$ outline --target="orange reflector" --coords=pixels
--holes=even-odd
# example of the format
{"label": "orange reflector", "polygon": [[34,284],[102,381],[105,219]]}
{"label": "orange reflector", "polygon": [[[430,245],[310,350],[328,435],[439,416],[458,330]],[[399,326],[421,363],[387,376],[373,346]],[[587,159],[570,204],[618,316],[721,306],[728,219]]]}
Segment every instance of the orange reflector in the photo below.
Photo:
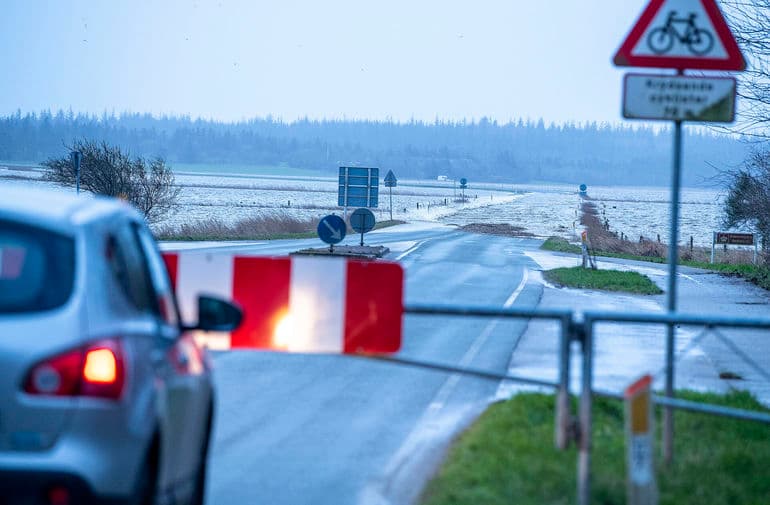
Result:
{"label": "orange reflector", "polygon": [[93,349],[87,353],[83,370],[83,378],[87,381],[92,383],[109,384],[114,383],[117,379],[117,362],[114,353],[109,349]]}

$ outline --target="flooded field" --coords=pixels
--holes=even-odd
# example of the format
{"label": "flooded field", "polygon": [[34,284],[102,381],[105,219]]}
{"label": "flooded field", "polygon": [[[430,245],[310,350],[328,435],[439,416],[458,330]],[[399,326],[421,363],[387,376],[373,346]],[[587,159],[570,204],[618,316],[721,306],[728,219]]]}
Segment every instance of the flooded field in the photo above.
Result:
{"label": "flooded field", "polygon": [[[579,210],[580,199],[573,185],[527,185],[471,183],[465,191],[466,200],[462,201],[462,190],[452,181],[403,180],[392,191],[394,219],[439,221],[461,225],[474,222],[503,223],[519,226],[540,237],[556,235],[571,238],[579,224]],[[282,176],[231,174],[203,174],[185,172],[176,174],[176,182],[180,186],[179,205],[159,226],[175,226],[214,218],[229,223],[248,217],[284,215],[305,219],[343,211],[337,204],[337,179],[332,177]],[[654,240],[668,241],[670,189],[666,188],[646,187],[589,187],[588,195],[596,204],[601,218],[606,220],[612,230],[636,240],[641,236]],[[716,190],[684,188],[681,199],[680,243],[687,243],[692,235],[695,245],[710,245],[712,231],[720,229],[721,215],[720,193]],[[0,170],[0,184],[30,184],[48,186],[52,184],[39,181],[40,172],[32,170]],[[380,187],[380,207],[374,211],[379,220],[389,219],[389,188]]]}
{"label": "flooded field", "polygon": [[[492,222],[503,222],[522,227],[539,236],[548,236],[552,235],[569,236],[579,224],[578,209],[580,199],[573,186],[541,186],[519,185],[514,187],[527,193],[511,202],[488,209],[465,209],[451,216],[444,217],[440,221],[461,224],[481,221]],[[668,241],[670,212],[670,189],[653,187],[593,187],[588,189],[588,195],[596,205],[601,218],[607,221],[611,230],[628,236],[630,240],[638,240],[640,236],[653,240]],[[695,245],[711,246],[712,232],[721,229],[722,209],[719,190],[684,188],[681,197],[679,242],[688,244],[691,236]]]}

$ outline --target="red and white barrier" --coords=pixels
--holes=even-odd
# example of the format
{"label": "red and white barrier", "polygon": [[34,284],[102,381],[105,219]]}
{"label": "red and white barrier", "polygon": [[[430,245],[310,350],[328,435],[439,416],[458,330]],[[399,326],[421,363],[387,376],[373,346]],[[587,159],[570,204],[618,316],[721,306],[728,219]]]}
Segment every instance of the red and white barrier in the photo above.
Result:
{"label": "red and white barrier", "polygon": [[217,349],[245,348],[315,353],[391,353],[399,350],[402,336],[403,271],[399,263],[362,261],[310,256],[284,257],[254,257],[217,253],[184,252],[163,254],[175,289],[183,321],[190,324],[197,322],[197,296],[207,294],[234,301],[243,309],[244,317],[241,327],[232,333],[203,334],[202,339],[209,347]]}

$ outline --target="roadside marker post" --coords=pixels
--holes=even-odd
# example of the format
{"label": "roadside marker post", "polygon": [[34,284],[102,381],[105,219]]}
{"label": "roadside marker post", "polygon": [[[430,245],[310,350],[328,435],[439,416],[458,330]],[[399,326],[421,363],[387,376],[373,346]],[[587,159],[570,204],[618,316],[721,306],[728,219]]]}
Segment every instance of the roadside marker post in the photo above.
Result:
{"label": "roadside marker post", "polygon": [[[686,69],[727,71],[743,71],[746,66],[742,53],[715,0],[651,0],[614,56],[614,65],[675,69],[677,76],[658,76],[626,77],[632,81],[646,79],[652,83],[652,92],[645,91],[647,81],[631,96],[624,92],[624,117],[644,118],[673,120],[673,142],[670,227],[668,255],[669,272],[667,300],[667,311],[673,315],[677,311],[678,224],[681,182],[682,148],[682,121],[687,120],[722,122],[732,122],[732,113],[721,110],[714,114],[712,109],[734,109],[735,92],[722,89],[723,84],[710,77],[705,92],[693,88],[692,77],[683,75]],[[674,395],[674,351],[675,325],[669,324],[667,330],[665,395],[671,399]],[[667,406],[664,411],[663,436],[663,452],[666,463],[672,463],[674,427],[673,409]],[[671,93],[654,93],[655,83],[675,88]],[[698,100],[708,100],[713,107],[697,108]],[[695,117],[689,117],[687,111],[700,110]],[[626,113],[628,109],[642,110],[644,113],[632,112]]]}
{"label": "roadside marker post", "polygon": [[212,349],[220,350],[241,349],[266,350],[306,353],[358,354],[363,353],[396,353],[401,347],[404,273],[399,263],[363,261],[334,257],[297,256],[293,257],[269,257],[241,256],[223,253],[164,253],[163,257],[176,293],[182,319],[187,325],[197,321],[197,297],[203,293],[233,301],[243,309],[244,317],[241,326],[231,333],[203,332],[196,334],[196,340]]}
{"label": "roadside marker post", "polygon": [[645,375],[627,388],[624,393],[625,405],[625,418],[627,481],[627,505],[657,505],[658,501],[654,463],[654,441],[653,414],[651,392],[652,376]]}

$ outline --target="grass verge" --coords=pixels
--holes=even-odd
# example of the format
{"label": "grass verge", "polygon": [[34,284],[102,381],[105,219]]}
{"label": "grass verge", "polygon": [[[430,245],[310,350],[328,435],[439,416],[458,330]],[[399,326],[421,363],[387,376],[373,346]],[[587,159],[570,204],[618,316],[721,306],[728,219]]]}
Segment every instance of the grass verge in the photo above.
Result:
{"label": "grass verge", "polygon": [[553,236],[555,237],[550,237],[539,247],[544,250],[577,254],[581,254],[582,251],[580,246],[572,244],[564,238]]}
{"label": "grass verge", "polygon": [[[301,220],[285,216],[279,217],[270,217],[248,218],[231,225],[216,219],[212,219],[174,227],[159,227],[155,232],[156,239],[162,241],[217,241],[250,240],[299,239],[317,237],[318,218]],[[405,223],[398,220],[377,222],[374,229],[379,229]],[[354,233],[351,229],[347,233]]]}
{"label": "grass verge", "polygon": [[[724,275],[740,277],[766,290],[770,290],[770,265],[757,265],[742,263],[712,263],[696,259],[685,259],[689,254],[680,254],[680,265],[714,271]],[[650,251],[655,254],[646,255],[615,251],[610,251],[599,249],[593,249],[591,253],[601,257],[608,257],[663,264],[667,262],[667,258],[657,253],[665,254],[665,250],[659,251],[651,248]],[[540,247],[544,250],[581,254],[581,248],[560,237],[549,237]]]}
{"label": "grass verge", "polygon": [[[422,505],[486,504],[550,505],[575,503],[576,473],[576,450],[560,451],[553,448],[554,396],[541,394],[520,394],[510,400],[492,405],[453,445],[438,473],[425,489],[421,501]],[[658,484],[660,491],[660,504],[699,505],[706,503],[734,503],[751,504],[770,503],[770,480],[766,477],[770,462],[770,440],[767,426],[758,423],[714,417],[698,413],[676,412],[675,462],[671,468],[658,467]],[[625,451],[622,401],[596,398],[594,405],[592,504],[625,504]],[[688,392],[680,395],[687,399],[755,410],[767,411],[746,392],[735,392],[726,396]],[[656,461],[662,461],[658,447]]]}
{"label": "grass verge", "polygon": [[460,230],[472,233],[486,234],[510,237],[533,237],[534,235],[526,230],[525,228],[511,225],[507,223],[471,223],[460,227]]}
{"label": "grass verge", "polygon": [[557,285],[584,289],[594,289],[610,291],[618,291],[651,295],[664,293],[661,289],[646,276],[636,272],[609,270],[596,270],[579,267],[553,269],[543,272],[544,278],[550,282]]}
{"label": "grass verge", "polygon": [[[397,225],[406,224],[406,221],[400,220],[386,220],[384,221],[380,221],[375,223],[374,230],[385,228]],[[349,233],[355,233],[354,231],[350,230]]]}

